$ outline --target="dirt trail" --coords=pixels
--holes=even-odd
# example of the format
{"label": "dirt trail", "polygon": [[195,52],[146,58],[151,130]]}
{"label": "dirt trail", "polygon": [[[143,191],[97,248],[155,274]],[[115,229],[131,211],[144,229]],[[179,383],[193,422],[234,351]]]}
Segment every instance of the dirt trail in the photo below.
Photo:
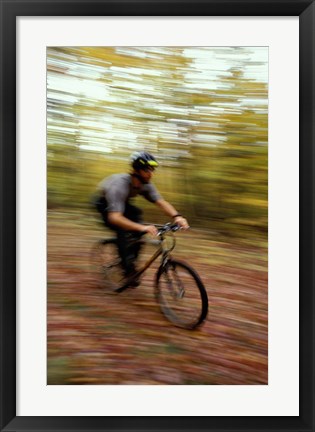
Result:
{"label": "dirt trail", "polygon": [[95,276],[90,272],[89,253],[94,241],[105,236],[103,228],[93,220],[79,213],[50,212],[48,219],[48,384],[172,384],[268,384],[268,331],[267,324],[268,297],[267,248],[262,243],[254,246],[241,242],[223,240],[219,237],[194,230],[179,234],[174,256],[188,261],[201,275],[209,296],[209,315],[204,325],[194,332],[177,328],[163,318],[155,301],[153,290],[154,268],[149,270],[138,289],[129,289],[120,294],[104,292],[98,288]]}

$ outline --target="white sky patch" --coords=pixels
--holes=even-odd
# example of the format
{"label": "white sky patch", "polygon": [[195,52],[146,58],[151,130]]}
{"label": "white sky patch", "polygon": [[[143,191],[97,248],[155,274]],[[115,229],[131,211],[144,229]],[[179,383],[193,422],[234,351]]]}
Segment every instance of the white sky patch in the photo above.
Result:
{"label": "white sky patch", "polygon": [[[82,62],[79,56],[70,56],[52,49],[48,51],[47,95],[48,99],[47,117],[49,130],[57,130],[58,123],[60,131],[72,131],[73,124],[67,124],[67,117],[75,117],[84,144],[102,148],[102,144],[96,141],[103,139],[107,147],[138,146],[142,136],[155,141],[172,139],[185,141],[189,128],[198,124],[195,119],[189,122],[188,117],[193,114],[197,119],[199,113],[210,120],[223,114],[234,114],[241,115],[246,108],[255,110],[260,113],[268,107],[268,100],[258,94],[233,94],[235,82],[233,78],[234,73],[240,74],[240,79],[250,80],[263,83],[268,83],[268,47],[185,47],[181,49],[169,47],[116,47],[115,51],[116,55],[134,56],[143,59],[141,66],[124,66],[123,61],[118,65],[108,65],[104,67]],[[189,103],[189,94],[214,96],[214,102],[209,97],[209,105],[193,105]],[[161,56],[161,68],[152,66],[145,59],[153,56],[155,60]],[[163,70],[163,59],[173,61],[174,74],[167,68]],[[98,107],[99,111],[95,110],[92,118],[88,107]],[[180,56],[187,59],[187,63],[180,65]],[[206,137],[202,135],[199,140],[205,141]],[[215,137],[219,142],[224,140],[220,137]],[[104,62],[106,59],[106,49],[104,49]],[[83,48],[77,47],[79,53]],[[53,128],[50,123],[56,123]],[[76,109],[77,104],[81,106]]]}
{"label": "white sky patch", "polygon": [[231,76],[230,70],[234,68],[242,70],[245,78],[268,83],[268,47],[216,47],[214,48],[186,48],[184,52],[186,56],[193,59],[193,65],[195,72],[191,70],[186,74],[187,81],[195,81],[197,88],[207,88],[208,81],[208,89],[210,83],[210,88],[217,89],[220,81],[220,76]]}

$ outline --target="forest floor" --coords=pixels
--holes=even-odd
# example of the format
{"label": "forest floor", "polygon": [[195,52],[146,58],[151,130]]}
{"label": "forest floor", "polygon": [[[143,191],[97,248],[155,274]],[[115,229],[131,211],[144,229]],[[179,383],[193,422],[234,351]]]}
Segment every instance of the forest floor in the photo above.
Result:
{"label": "forest floor", "polygon": [[47,293],[48,309],[47,345],[48,359],[48,384],[124,384],[175,385],[179,384],[232,385],[268,384],[268,261],[266,241],[224,237],[218,233],[194,229],[176,234],[177,244],[172,256],[188,261],[199,273],[207,289],[209,300],[209,311],[207,319],[201,327],[193,331],[177,328],[163,317],[155,300],[153,286],[154,274],[158,264],[154,264],[146,273],[140,286],[135,289],[128,289],[120,294],[108,292],[99,288],[96,275],[91,270],[89,257],[94,241],[107,236],[105,229],[93,218],[77,212],[48,211],[48,289]]}

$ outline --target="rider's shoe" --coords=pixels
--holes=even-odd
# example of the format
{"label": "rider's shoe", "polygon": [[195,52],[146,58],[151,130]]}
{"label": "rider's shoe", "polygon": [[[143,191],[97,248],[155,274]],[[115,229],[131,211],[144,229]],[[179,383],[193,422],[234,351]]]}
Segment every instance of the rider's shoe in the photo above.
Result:
{"label": "rider's shoe", "polygon": [[131,279],[129,283],[128,282],[128,287],[135,288],[140,285],[140,280],[137,278],[133,279],[133,277],[137,272],[134,268],[133,270],[129,272],[125,272],[125,278],[127,279]]}
{"label": "rider's shoe", "polygon": [[128,286],[132,288],[135,288],[139,286],[141,282],[140,281],[139,279],[135,279],[131,281]]}

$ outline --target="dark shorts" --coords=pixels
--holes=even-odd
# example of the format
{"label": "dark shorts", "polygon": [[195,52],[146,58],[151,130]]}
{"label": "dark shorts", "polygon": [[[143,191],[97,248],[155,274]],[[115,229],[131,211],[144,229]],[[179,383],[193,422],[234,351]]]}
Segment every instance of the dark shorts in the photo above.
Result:
{"label": "dark shorts", "polygon": [[[134,270],[134,263],[140,251],[141,246],[138,242],[133,246],[127,246],[129,242],[139,237],[139,232],[122,230],[122,229],[109,223],[108,218],[107,203],[104,197],[100,197],[95,200],[95,206],[97,210],[101,215],[105,226],[116,232],[118,244],[119,253],[122,259],[122,264],[127,274],[128,273],[132,273]],[[143,219],[142,218],[143,213],[141,209],[126,202],[125,209],[123,215],[128,219],[134,222],[138,223],[142,223]]]}

